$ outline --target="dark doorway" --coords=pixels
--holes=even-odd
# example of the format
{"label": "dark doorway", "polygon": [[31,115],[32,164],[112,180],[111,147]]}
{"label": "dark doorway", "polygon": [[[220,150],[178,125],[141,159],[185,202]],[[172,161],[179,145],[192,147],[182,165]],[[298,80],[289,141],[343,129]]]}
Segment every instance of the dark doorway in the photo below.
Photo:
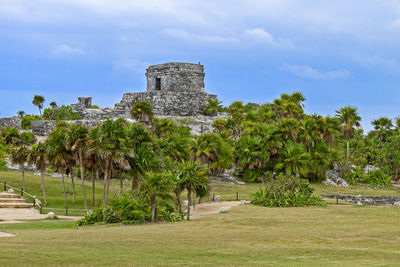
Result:
{"label": "dark doorway", "polygon": [[161,78],[156,78],[155,90],[161,90]]}

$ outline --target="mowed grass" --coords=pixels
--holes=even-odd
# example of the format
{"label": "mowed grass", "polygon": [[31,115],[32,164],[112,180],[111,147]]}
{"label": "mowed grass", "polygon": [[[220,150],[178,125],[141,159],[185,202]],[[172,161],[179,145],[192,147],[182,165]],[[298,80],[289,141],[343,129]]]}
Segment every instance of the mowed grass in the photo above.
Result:
{"label": "mowed grass", "polygon": [[231,209],[228,213],[212,215],[188,222],[166,223],[128,226],[114,225],[110,226],[74,227],[71,222],[59,221],[34,221],[24,224],[0,225],[0,230],[18,234],[14,237],[4,238],[0,244],[0,265],[5,266],[191,266],[380,266],[398,266],[400,259],[399,245],[400,241],[400,208],[384,207],[330,206],[323,208],[314,207],[298,208],[267,208],[250,205],[242,205]]}
{"label": "mowed grass", "polygon": [[[65,215],[62,181],[61,178],[45,176],[45,185],[48,205],[44,206],[43,213],[47,213],[51,211],[55,212],[56,214]],[[80,215],[84,214],[84,211],[75,211],[72,209],[83,209],[84,207],[82,182],[79,178],[75,177],[75,182],[76,202],[73,202],[73,198],[72,181],[70,177],[65,177],[68,206],[68,215]],[[25,172],[25,179],[26,191],[31,194],[37,196],[44,204],[43,194],[40,185],[40,176],[29,172]],[[16,188],[22,188],[22,180],[20,172],[6,171],[0,171],[0,191],[3,191],[4,182]],[[92,208],[92,180],[85,180],[85,191],[86,189],[88,207]],[[101,202],[103,194],[103,180],[99,181],[96,181],[95,202]],[[120,188],[119,180],[112,180],[110,188],[109,198],[118,193]],[[130,183],[126,182],[124,184],[126,190],[130,189]],[[27,197],[27,201],[31,201],[31,198]],[[19,190],[14,192],[19,194]]]}

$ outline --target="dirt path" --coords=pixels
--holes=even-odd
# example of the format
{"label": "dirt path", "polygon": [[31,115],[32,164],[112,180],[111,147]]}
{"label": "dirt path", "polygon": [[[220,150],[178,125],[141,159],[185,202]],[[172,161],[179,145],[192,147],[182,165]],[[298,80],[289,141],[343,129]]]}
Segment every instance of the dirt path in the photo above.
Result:
{"label": "dirt path", "polygon": [[[47,214],[40,214],[36,209],[30,208],[32,209],[18,208],[0,208],[0,224],[9,223],[18,223],[22,222],[17,220],[43,219],[47,219]],[[63,216],[57,215],[57,217],[61,219],[76,220],[77,220],[83,217],[79,216]]]}
{"label": "dirt path", "polygon": [[206,215],[215,214],[220,213],[220,208],[224,208],[228,210],[233,207],[236,206],[240,205],[242,203],[239,201],[217,201],[215,202],[210,202],[198,204],[197,204],[194,209],[192,205],[191,210],[191,218],[196,219],[194,218],[199,218]]}

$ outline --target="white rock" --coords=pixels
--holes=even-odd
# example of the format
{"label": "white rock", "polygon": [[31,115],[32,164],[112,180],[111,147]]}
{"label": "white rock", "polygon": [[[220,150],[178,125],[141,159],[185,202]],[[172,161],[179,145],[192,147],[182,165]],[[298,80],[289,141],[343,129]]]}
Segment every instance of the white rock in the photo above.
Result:
{"label": "white rock", "polygon": [[400,208],[400,201],[396,202],[395,203],[394,201],[393,206],[399,206]]}
{"label": "white rock", "polygon": [[11,187],[8,191],[8,193],[14,193],[14,191]]}
{"label": "white rock", "polygon": [[220,210],[221,213],[226,213],[227,211],[228,210],[224,207],[221,207]]}
{"label": "white rock", "polygon": [[359,201],[357,203],[357,205],[361,206],[362,205],[364,204]]}
{"label": "white rock", "polygon": [[188,200],[184,200],[182,203],[182,206],[188,206]]}
{"label": "white rock", "polygon": [[215,202],[216,201],[220,200],[220,196],[218,195],[217,194],[214,198]]}
{"label": "white rock", "polygon": [[47,214],[47,218],[52,219],[54,219],[56,217],[54,212],[50,212]]}
{"label": "white rock", "polygon": [[241,203],[242,205],[247,203],[246,200],[241,200]]}

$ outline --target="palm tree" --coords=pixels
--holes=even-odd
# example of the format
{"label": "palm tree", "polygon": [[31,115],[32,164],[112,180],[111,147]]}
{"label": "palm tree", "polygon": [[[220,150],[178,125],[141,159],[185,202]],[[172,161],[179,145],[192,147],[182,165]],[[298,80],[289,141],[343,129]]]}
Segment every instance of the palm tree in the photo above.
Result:
{"label": "palm tree", "polygon": [[24,165],[28,158],[28,156],[29,152],[30,152],[28,147],[24,145],[19,146],[21,147],[15,148],[13,149],[11,155],[10,159],[13,164],[18,164],[20,167],[21,172],[22,176],[22,183],[23,191],[25,191],[25,183],[24,174],[25,170]]}
{"label": "palm tree", "polygon": [[26,113],[23,111],[21,110],[17,112],[19,118],[20,117],[21,118],[25,116]]}
{"label": "palm tree", "polygon": [[84,168],[85,152],[87,147],[89,130],[85,127],[81,125],[71,125],[68,130],[66,134],[66,147],[74,153],[74,159],[80,169],[80,173],[82,184],[83,189],[84,205],[85,209],[87,209],[87,203],[85,186],[84,179]]}
{"label": "palm tree", "polygon": [[280,163],[276,164],[276,169],[283,169],[289,175],[295,175],[298,177],[306,171],[306,167],[309,163],[310,157],[303,145],[292,141],[288,141],[285,145],[283,150],[281,154],[281,158]]}
{"label": "palm tree", "polygon": [[157,172],[149,171],[143,178],[139,188],[139,192],[143,193],[149,200],[151,209],[151,222],[158,222],[157,209],[157,204],[159,199],[170,199],[171,197],[170,193],[174,187],[175,181],[174,183],[175,176],[170,172],[165,171],[161,172],[155,171]]}
{"label": "palm tree", "polygon": [[29,154],[28,155],[28,162],[29,162],[35,165],[36,169],[40,172],[41,180],[41,186],[43,193],[44,200],[44,204],[47,205],[47,200],[45,187],[44,178],[44,173],[46,169],[47,165],[47,160],[46,145],[42,143],[38,143],[38,144],[33,145],[31,150]]}
{"label": "palm tree", "polygon": [[222,101],[221,101],[217,99],[208,98],[207,101],[207,103],[202,106],[202,110],[204,114],[205,115],[210,116],[214,116],[218,115],[218,113],[222,111]]}
{"label": "palm tree", "polygon": [[342,125],[342,130],[344,137],[347,141],[347,149],[346,160],[348,163],[349,157],[349,141],[354,137],[354,133],[355,127],[359,127],[361,118],[358,114],[357,109],[358,108],[348,105],[343,107],[336,111],[336,117],[338,117],[339,118]]}
{"label": "palm tree", "polygon": [[49,104],[52,109],[53,107],[53,109],[57,107],[57,105],[55,101],[53,101]]}
{"label": "palm tree", "polygon": [[149,124],[152,122],[154,115],[153,108],[150,102],[146,101],[139,101],[135,103],[134,103],[132,107],[131,113],[134,119],[135,118],[139,123]]}
{"label": "palm tree", "polygon": [[380,140],[384,141],[387,136],[387,133],[390,132],[390,131],[393,126],[392,120],[387,117],[381,117],[377,119],[372,121],[372,125],[373,125],[375,130],[378,131],[379,135],[380,136],[378,136]]}
{"label": "palm tree", "polygon": [[126,123],[124,119],[119,119],[115,121],[109,119],[97,126],[96,130],[97,140],[94,140],[94,144],[97,148],[101,156],[105,163],[104,187],[103,196],[103,203],[107,203],[108,197],[109,181],[110,181],[112,172],[114,167],[113,162],[117,159],[123,158],[128,149],[126,146],[127,141],[125,127]]}
{"label": "palm tree", "polygon": [[203,192],[207,191],[208,187],[209,180],[207,176],[208,170],[206,166],[197,161],[186,161],[181,164],[180,169],[179,176],[178,174],[179,179],[179,183],[185,187],[187,191],[188,206],[187,215],[187,220],[190,220],[190,212],[192,201],[192,193],[194,190],[203,191]]}
{"label": "palm tree", "polygon": [[63,188],[64,200],[66,210],[68,206],[67,202],[66,193],[65,181],[64,177],[66,169],[68,166],[68,162],[72,157],[71,152],[65,147],[66,133],[67,129],[61,125],[58,126],[48,135],[46,150],[47,155],[50,162],[61,174]]}
{"label": "palm tree", "polygon": [[40,116],[42,115],[41,110],[43,107],[43,103],[45,102],[45,98],[41,95],[35,95],[33,99],[32,104],[38,107],[40,115]]}

